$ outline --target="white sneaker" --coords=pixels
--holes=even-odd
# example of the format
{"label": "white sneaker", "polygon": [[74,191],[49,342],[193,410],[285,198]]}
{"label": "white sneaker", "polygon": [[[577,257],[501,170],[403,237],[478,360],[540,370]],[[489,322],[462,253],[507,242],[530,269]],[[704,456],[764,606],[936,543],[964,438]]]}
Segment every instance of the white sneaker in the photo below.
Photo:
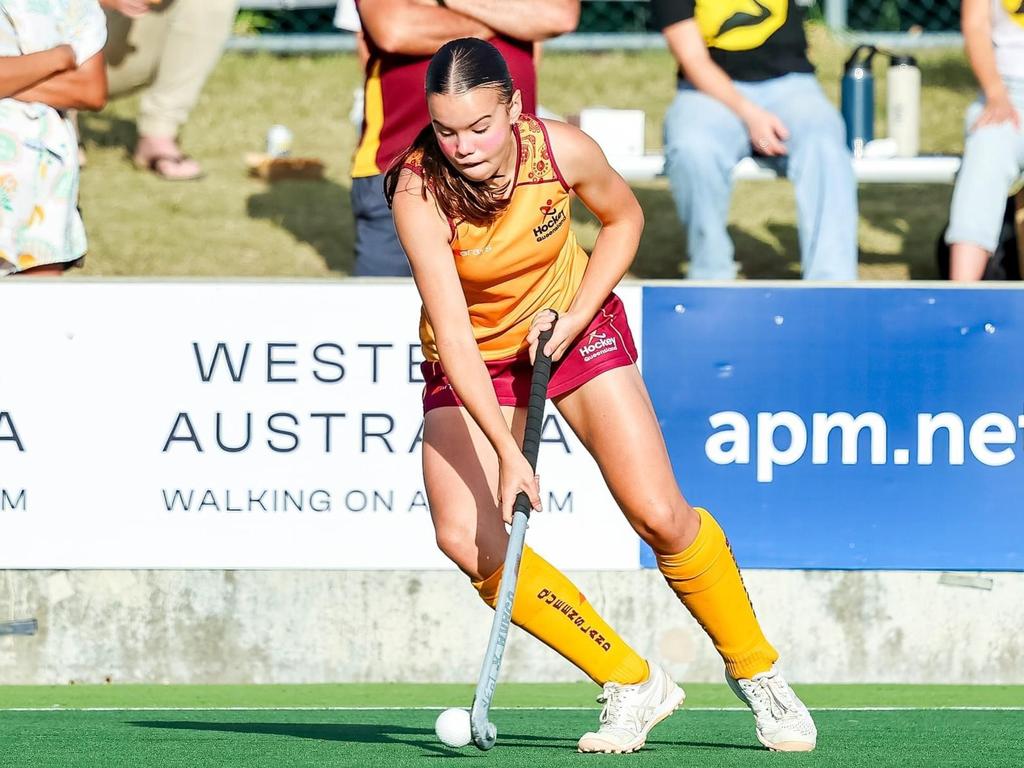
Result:
{"label": "white sneaker", "polygon": [[578,752],[629,753],[642,748],[651,729],[675,711],[682,703],[685,697],[684,691],[676,685],[661,667],[649,662],[649,676],[645,682],[632,685],[624,685],[612,682],[606,683],[597,701],[604,704],[600,717],[600,726],[597,732],[588,732],[581,737],[578,744]]}
{"label": "white sneaker", "polygon": [[751,678],[735,680],[726,674],[727,682],[736,695],[750,708],[755,717],[757,739],[771,751],[791,752],[811,751],[816,747],[817,730],[809,711],[783,677],[776,664],[769,671],[755,675]]}

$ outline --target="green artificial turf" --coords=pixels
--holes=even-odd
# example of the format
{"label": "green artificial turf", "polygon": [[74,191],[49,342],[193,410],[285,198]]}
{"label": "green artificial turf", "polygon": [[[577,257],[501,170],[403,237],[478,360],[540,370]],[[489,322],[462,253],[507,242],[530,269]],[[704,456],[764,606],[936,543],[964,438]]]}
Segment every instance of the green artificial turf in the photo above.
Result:
{"label": "green artificial turf", "polygon": [[[1024,745],[1024,686],[799,685],[798,689],[814,710],[820,734],[818,750],[808,755],[777,755],[764,751],[755,740],[752,718],[721,685],[689,685],[687,706],[654,730],[644,751],[630,756],[577,755],[574,747],[579,734],[597,725],[593,685],[500,685],[492,720],[499,726],[498,746],[484,755],[471,746],[457,751],[440,745],[433,733],[433,722],[442,706],[469,705],[470,685],[385,685],[235,686],[168,686],[134,685],[39,687],[0,687],[0,765],[75,768],[118,768],[122,766],[395,766],[526,766],[530,767],[600,765],[715,767],[786,765],[844,767],[1018,766]],[[64,708],[110,707],[115,709],[91,710]]]}
{"label": "green artificial turf", "polygon": [[[8,708],[173,707],[444,707],[461,705],[472,700],[473,686],[462,684],[374,684],[268,685],[145,685],[135,684],[38,686],[0,686],[0,712]],[[805,702],[812,707],[1024,707],[1024,686],[970,685],[843,685],[812,684],[795,686]],[[496,692],[495,707],[576,707],[593,705],[599,689],[591,683],[561,684],[501,683]],[[686,683],[687,707],[731,707],[741,705],[724,684]]]}
{"label": "green artificial turf", "polygon": [[492,712],[500,733],[497,746],[485,755],[471,747],[455,750],[442,746],[432,732],[437,710],[268,711],[264,710],[203,711],[7,712],[0,715],[0,752],[6,765],[117,768],[121,766],[401,766],[560,766],[626,764],[633,766],[764,766],[780,764],[808,766],[923,766],[1019,766],[1022,712],[1016,711],[824,711],[815,713],[821,735],[818,751],[808,755],[779,755],[766,752],[756,742],[750,715],[742,711],[681,711],[654,730],[645,750],[631,756],[578,755],[574,750],[577,735],[596,726],[595,713],[586,711],[509,709]]}

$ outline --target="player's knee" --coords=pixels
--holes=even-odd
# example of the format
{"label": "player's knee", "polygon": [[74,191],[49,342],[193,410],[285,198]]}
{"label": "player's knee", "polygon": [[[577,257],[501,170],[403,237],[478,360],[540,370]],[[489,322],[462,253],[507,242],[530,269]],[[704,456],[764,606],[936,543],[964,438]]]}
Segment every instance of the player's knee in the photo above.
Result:
{"label": "player's knee", "polygon": [[676,550],[681,539],[685,538],[685,533],[692,521],[696,519],[696,512],[680,499],[666,499],[649,504],[641,515],[634,520],[634,526],[641,538],[654,549],[661,552],[672,552]]}
{"label": "player's knee", "polygon": [[474,530],[462,526],[451,525],[447,526],[437,526],[435,530],[435,539],[438,547],[444,555],[463,571],[467,573],[475,573],[477,562],[477,549],[474,542]]}
{"label": "player's knee", "polygon": [[507,545],[507,537],[501,540],[498,536],[483,535],[474,525],[450,525],[435,527],[435,539],[438,547],[444,555],[464,573],[473,580],[485,579],[499,569],[504,560],[505,549]]}

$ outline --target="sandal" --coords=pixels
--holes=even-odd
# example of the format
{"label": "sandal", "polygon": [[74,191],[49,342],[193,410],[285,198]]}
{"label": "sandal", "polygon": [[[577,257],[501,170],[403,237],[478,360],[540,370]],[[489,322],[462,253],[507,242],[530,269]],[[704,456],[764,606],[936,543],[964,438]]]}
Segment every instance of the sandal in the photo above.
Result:
{"label": "sandal", "polygon": [[159,154],[146,158],[134,155],[132,159],[136,168],[142,170],[148,170],[164,180],[173,181],[191,181],[201,179],[205,174],[201,169],[191,174],[176,174],[167,172],[166,167],[161,170],[161,163],[169,163],[177,167],[186,161],[194,162],[193,158],[186,154],[180,153],[176,154]]}

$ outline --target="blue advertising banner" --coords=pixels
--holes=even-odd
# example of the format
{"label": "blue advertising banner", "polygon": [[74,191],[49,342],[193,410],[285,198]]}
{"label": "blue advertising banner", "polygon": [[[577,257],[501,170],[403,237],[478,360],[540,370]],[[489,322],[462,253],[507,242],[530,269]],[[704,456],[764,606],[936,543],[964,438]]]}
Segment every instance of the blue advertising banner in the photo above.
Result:
{"label": "blue advertising banner", "polygon": [[[817,288],[761,285],[722,287],[647,286],[643,292],[643,370],[681,487],[691,504],[708,506],[724,525],[740,566],[771,568],[1024,570],[1024,290],[1009,288]],[[643,565],[654,566],[652,553],[644,546]]]}

